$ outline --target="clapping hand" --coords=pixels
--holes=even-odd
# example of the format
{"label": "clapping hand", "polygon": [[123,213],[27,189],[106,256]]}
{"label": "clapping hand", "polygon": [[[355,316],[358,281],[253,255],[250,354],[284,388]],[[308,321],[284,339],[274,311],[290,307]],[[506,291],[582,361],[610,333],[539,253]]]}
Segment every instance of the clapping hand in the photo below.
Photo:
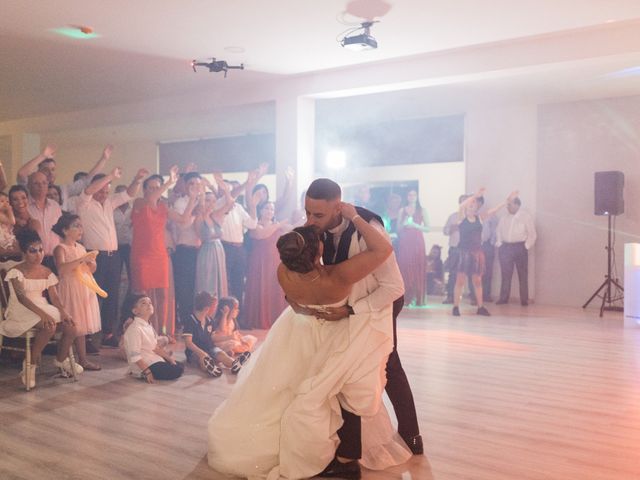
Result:
{"label": "clapping hand", "polygon": [[103,149],[102,158],[105,160],[109,160],[113,151],[114,148],[113,145],[108,145]]}
{"label": "clapping hand", "polygon": [[51,144],[46,146],[43,150],[42,155],[46,158],[54,158],[57,148],[55,145]]}
{"label": "clapping hand", "polygon": [[295,170],[291,167],[287,167],[285,170],[285,177],[286,181],[290,183],[294,178],[295,176]]}
{"label": "clapping hand", "polygon": [[175,165],[170,168],[169,175],[169,180],[168,180],[170,184],[173,184],[177,182],[179,170],[177,165]]}
{"label": "clapping hand", "polygon": [[116,167],[112,170],[111,175],[113,179],[117,179],[121,178],[122,174],[122,168],[120,167]]}
{"label": "clapping hand", "polygon": [[140,168],[142,169],[139,169],[134,178],[134,182],[140,182],[141,180],[149,175],[149,171],[145,168]]}
{"label": "clapping hand", "polygon": [[265,161],[264,163],[261,163],[256,171],[257,175],[256,181],[258,180],[267,173],[268,169],[268,165]]}

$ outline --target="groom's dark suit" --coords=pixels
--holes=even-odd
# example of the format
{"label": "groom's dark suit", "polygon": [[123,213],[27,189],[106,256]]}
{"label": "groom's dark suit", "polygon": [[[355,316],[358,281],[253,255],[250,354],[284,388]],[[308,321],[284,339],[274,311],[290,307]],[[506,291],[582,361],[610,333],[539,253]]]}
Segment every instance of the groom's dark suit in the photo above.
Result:
{"label": "groom's dark suit", "polygon": [[[402,438],[408,441],[419,434],[415,405],[409,383],[400,361],[397,351],[397,344],[396,321],[404,303],[404,296],[400,296],[393,303],[393,350],[389,357],[386,368],[387,378],[386,391],[393,406],[398,422],[398,431]],[[351,242],[360,240],[360,236],[352,222],[348,222],[346,229],[340,233],[333,234],[327,231],[323,240],[324,245],[323,260],[324,265],[340,263],[348,259]],[[360,459],[362,454],[360,417],[342,409],[344,423],[338,432],[341,442],[336,454],[337,456],[354,459]],[[381,227],[384,221],[374,213],[356,206],[357,212],[366,222],[377,221]],[[340,236],[339,240],[334,239],[336,235]],[[396,262],[394,258],[386,261]]]}

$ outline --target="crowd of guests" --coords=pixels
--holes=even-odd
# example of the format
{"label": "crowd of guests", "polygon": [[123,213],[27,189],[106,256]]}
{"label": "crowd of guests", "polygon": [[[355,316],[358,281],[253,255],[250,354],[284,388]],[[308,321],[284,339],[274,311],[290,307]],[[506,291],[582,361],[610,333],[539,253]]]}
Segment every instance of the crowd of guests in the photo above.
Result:
{"label": "crowd of guests", "polygon": [[[405,199],[396,193],[389,194],[382,216],[386,229],[392,240],[405,285],[405,300],[409,306],[425,306],[427,295],[445,295],[444,304],[453,304],[452,315],[459,316],[463,291],[466,287],[472,305],[477,306],[477,314],[486,316],[491,315],[484,304],[493,301],[491,297],[494,265],[497,250],[501,275],[500,295],[495,304],[509,303],[514,267],[517,271],[521,306],[528,306],[528,253],[535,243],[537,236],[532,214],[521,208],[521,201],[517,192],[512,192],[505,201],[490,210],[484,209],[484,188],[471,195],[460,195],[458,209],[450,215],[442,231],[449,238],[449,248],[446,261],[442,262],[442,246],[432,245],[427,255],[423,233],[429,232],[429,223],[427,213],[419,203],[417,191],[412,189],[407,192]],[[357,190],[355,203],[366,205],[370,200],[370,191],[365,185]],[[506,214],[498,215],[506,206]],[[448,276],[445,283],[445,272]]]}
{"label": "crowd of guests", "polygon": [[[210,180],[190,164],[183,173],[172,167],[167,178],[140,168],[129,183],[111,187],[123,177],[119,166],[104,174],[114,148],[107,146],[89,172],[77,172],[70,184],[56,184],[56,148],[48,144],[41,153],[18,169],[16,185],[10,186],[0,163],[0,270],[6,277],[9,300],[0,334],[14,338],[35,327],[38,331],[33,347],[34,363],[23,368],[23,381],[30,384],[42,350],[57,329],[63,332],[56,362],[67,374],[72,365],[66,357],[71,343],[75,346],[80,370],[100,370],[100,365],[88,358],[99,351],[92,341],[100,331],[101,347],[123,348],[133,372],[149,380],[181,376],[183,367],[174,360],[169,347],[180,333],[185,339],[187,359],[213,376],[219,376],[224,366],[237,373],[255,345],[255,337],[240,333],[240,329],[268,329],[286,307],[286,301],[275,278],[279,260],[275,242],[283,233],[304,222],[304,207],[290,214],[284,208],[292,192],[293,171],[287,171],[283,195],[272,202],[267,186],[258,182],[268,169],[265,164],[248,173],[245,183],[226,180],[218,173]],[[459,197],[459,207],[448,219],[443,231],[449,238],[448,258],[442,263],[440,246],[434,244],[427,255],[423,233],[429,232],[429,220],[414,188],[403,197],[392,192],[381,214],[394,247],[405,285],[405,301],[412,306],[425,306],[428,294],[446,294],[444,302],[453,304],[453,315],[459,315],[463,289],[467,288],[479,315],[490,315],[484,304],[489,301],[496,248],[503,277],[498,304],[508,303],[514,267],[518,273],[521,305],[528,305],[527,256],[537,237],[531,215],[522,209],[516,191],[494,209],[484,211],[484,191]],[[371,191],[366,184],[358,188],[355,204],[370,207]],[[126,273],[129,296],[122,306],[120,297],[123,269]],[[507,213],[499,218],[496,213],[506,205]]]}
{"label": "crowd of guests", "polygon": [[[98,353],[94,334],[101,332],[101,346],[123,348],[133,372],[151,382],[155,378],[166,379],[181,376],[183,367],[175,361],[169,347],[181,333],[186,343],[186,357],[213,376],[219,376],[222,366],[237,374],[254,347],[257,338],[240,333],[239,328],[269,328],[286,305],[275,279],[278,260],[275,242],[282,232],[291,228],[289,223],[276,219],[279,203],[270,201],[267,187],[258,181],[266,172],[266,164],[248,173],[246,183],[227,181],[218,173],[212,182],[189,166],[184,173],[172,167],[168,179],[140,168],[128,185],[111,186],[123,177],[119,166],[104,174],[114,148],[109,145],[89,172],[77,172],[71,184],[57,185],[55,147],[48,145],[40,154],[22,166],[17,173],[17,184],[10,187],[0,163],[0,270],[7,282],[8,301],[0,327],[0,336],[17,337],[34,328],[38,331],[32,349],[33,363],[23,366],[22,381],[35,386],[35,369],[43,349],[57,330],[63,332],[55,364],[70,374],[69,346],[74,343],[78,364],[75,373],[102,368],[88,356]],[[120,295],[123,269],[128,279],[128,296],[121,308]],[[287,172],[286,198],[290,190],[293,172]]]}

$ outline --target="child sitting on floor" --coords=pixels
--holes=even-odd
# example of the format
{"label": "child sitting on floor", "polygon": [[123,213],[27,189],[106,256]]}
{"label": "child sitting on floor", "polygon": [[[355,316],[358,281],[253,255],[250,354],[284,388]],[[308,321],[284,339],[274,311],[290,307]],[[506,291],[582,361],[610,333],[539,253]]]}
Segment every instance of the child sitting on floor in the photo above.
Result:
{"label": "child sitting on floor", "polygon": [[154,308],[150,298],[142,294],[128,296],[124,303],[123,310],[134,320],[127,325],[123,338],[123,343],[131,373],[143,379],[148,383],[152,383],[156,380],[172,380],[182,376],[185,367],[173,358],[170,351],[159,345],[157,333],[149,321],[154,312]]}
{"label": "child sitting on floor", "polygon": [[221,349],[231,355],[236,355],[250,353],[253,349],[257,340],[256,336],[250,335],[243,335],[238,329],[236,319],[239,313],[239,301],[234,297],[224,297],[220,299],[214,320],[214,332],[212,336],[215,346]]}
{"label": "child sitting on floor", "polygon": [[224,351],[214,345],[212,338],[214,323],[210,315],[214,313],[218,304],[217,298],[205,291],[196,294],[194,301],[194,311],[183,326],[183,336],[185,344],[185,355],[188,361],[196,362],[200,368],[214,377],[218,377],[223,373],[217,363],[221,364],[230,369],[233,374],[238,373],[250,354],[246,352],[240,355],[235,360]]}

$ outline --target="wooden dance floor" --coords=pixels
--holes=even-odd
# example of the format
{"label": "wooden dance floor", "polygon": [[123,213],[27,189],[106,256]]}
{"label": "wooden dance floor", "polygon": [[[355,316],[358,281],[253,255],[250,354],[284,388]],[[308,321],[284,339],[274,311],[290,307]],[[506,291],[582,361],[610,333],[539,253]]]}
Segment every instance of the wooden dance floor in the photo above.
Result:
{"label": "wooden dance floor", "polygon": [[[625,480],[640,479],[640,330],[623,330],[621,313],[598,318],[597,312],[535,306],[488,306],[494,316],[487,318],[464,314],[473,307],[463,307],[463,317],[451,317],[448,308],[438,306],[404,310],[399,323],[400,355],[411,382],[427,454],[414,457],[408,463],[384,472],[363,472],[366,480],[462,480]],[[209,378],[190,367],[179,381],[148,385],[125,376],[126,364],[112,351],[101,351],[102,372],[85,372],[77,384],[39,373],[37,389],[26,393],[17,377],[19,368],[5,361],[0,364],[0,479],[215,479],[227,478],[210,470],[206,464],[207,418],[233,387],[234,377],[227,374],[218,379]],[[177,357],[184,356],[179,343]]]}

